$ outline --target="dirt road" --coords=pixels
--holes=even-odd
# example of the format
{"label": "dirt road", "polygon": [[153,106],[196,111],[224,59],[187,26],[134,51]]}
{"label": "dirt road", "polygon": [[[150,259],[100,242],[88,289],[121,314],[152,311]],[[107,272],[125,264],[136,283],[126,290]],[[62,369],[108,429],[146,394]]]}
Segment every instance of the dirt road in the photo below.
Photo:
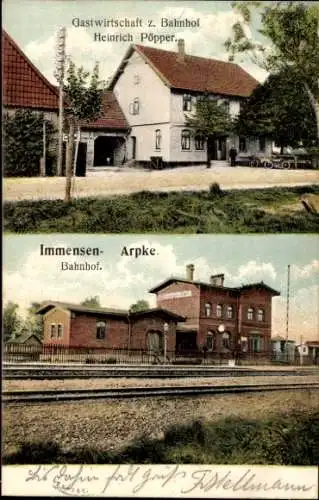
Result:
{"label": "dirt road", "polygon": [[[218,165],[211,168],[201,167],[188,167],[157,171],[112,169],[106,172],[101,172],[83,178],[77,177],[73,178],[72,197],[108,196],[131,193],[143,190],[155,191],[206,190],[216,181],[222,189],[242,189],[319,184],[319,170],[272,170],[260,168],[242,167],[233,168]],[[65,178],[47,177],[45,178],[12,178],[4,179],[4,201],[48,199],[62,199],[64,195]]]}

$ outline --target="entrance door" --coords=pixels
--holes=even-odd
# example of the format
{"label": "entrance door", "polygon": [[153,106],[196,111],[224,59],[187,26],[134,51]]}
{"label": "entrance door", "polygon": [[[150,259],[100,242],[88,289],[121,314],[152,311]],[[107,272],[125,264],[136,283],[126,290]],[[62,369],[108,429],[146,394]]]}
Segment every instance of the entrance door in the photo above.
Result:
{"label": "entrance door", "polygon": [[162,333],[158,331],[154,331],[152,330],[148,332],[147,337],[147,346],[148,350],[152,353],[158,353],[162,352],[163,348],[163,342]]}
{"label": "entrance door", "polygon": [[132,143],[132,159],[136,159],[136,137],[134,136],[131,137]]}
{"label": "entrance door", "polygon": [[86,167],[87,147],[87,143],[81,142],[79,144],[77,159],[75,176],[85,176],[86,174]]}

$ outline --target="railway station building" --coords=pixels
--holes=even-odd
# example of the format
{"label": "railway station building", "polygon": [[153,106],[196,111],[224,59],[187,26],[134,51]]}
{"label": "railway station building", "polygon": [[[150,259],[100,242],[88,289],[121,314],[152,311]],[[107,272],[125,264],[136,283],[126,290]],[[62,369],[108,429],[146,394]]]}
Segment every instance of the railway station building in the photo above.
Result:
{"label": "railway station building", "polygon": [[213,275],[207,282],[198,281],[194,279],[194,266],[190,263],[186,268],[186,278],[171,277],[151,289],[150,293],[156,294],[157,306],[181,315],[185,317],[185,322],[177,324],[176,333],[176,352],[197,349],[213,353],[266,353],[271,351],[271,341],[272,298],[281,294],[262,282],[249,284],[238,287],[228,287],[224,285],[224,274]]}
{"label": "railway station building", "polygon": [[163,353],[164,347],[167,352],[179,354],[200,352],[233,356],[237,353],[247,354],[270,353],[272,349],[271,340],[272,298],[281,294],[262,282],[248,284],[238,287],[228,287],[224,285],[224,274],[212,275],[208,282],[194,280],[194,265],[188,264],[185,278],[170,277],[152,288],[149,292],[156,294],[157,307],[137,312],[117,309],[95,308],[62,302],[45,302],[38,311],[44,318],[44,345],[89,348],[100,348],[124,350],[139,350]]}

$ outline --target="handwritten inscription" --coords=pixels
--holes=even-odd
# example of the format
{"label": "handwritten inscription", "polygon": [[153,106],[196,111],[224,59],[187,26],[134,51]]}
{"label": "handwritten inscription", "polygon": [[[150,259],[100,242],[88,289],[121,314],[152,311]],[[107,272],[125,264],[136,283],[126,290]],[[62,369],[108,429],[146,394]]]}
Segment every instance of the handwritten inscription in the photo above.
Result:
{"label": "handwritten inscription", "polygon": [[265,477],[261,471],[249,467],[238,470],[225,466],[221,469],[213,466],[194,466],[172,465],[154,466],[132,465],[92,466],[53,465],[51,466],[39,465],[29,469],[25,481],[28,482],[45,483],[54,490],[65,496],[88,496],[99,495],[108,496],[117,491],[122,491],[129,495],[146,494],[151,490],[158,491],[158,496],[164,496],[173,490],[178,496],[197,495],[202,496],[207,493],[216,494],[226,491],[236,495],[236,493],[257,494],[270,493],[277,498],[284,498],[287,493],[293,495],[297,493],[300,498],[305,498],[317,485],[309,484],[300,477],[300,481],[290,481],[283,475],[277,472]]}

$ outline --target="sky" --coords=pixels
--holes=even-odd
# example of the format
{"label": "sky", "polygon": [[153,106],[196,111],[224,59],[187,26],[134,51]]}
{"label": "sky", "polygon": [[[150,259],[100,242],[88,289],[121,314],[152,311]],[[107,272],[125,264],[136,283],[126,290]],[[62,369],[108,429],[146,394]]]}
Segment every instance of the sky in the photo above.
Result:
{"label": "sky", "polygon": [[[79,303],[88,297],[98,296],[103,307],[127,308],[139,299],[146,299],[151,306],[155,306],[155,294],[149,294],[148,290],[170,276],[185,277],[186,264],[195,264],[195,280],[208,281],[211,274],[225,273],[225,286],[235,286],[262,281],[280,292],[282,296],[273,298],[273,335],[286,336],[287,272],[290,263],[289,337],[300,342],[300,334],[304,340],[319,340],[318,289],[319,262],[318,257],[319,240],[317,235],[189,235],[185,236],[129,235],[8,235],[4,236],[3,293],[3,304],[10,300],[19,304],[22,316],[31,301],[58,300]],[[82,246],[97,247],[103,250],[103,255],[96,257],[64,257],[40,256],[40,244],[47,246]],[[93,263],[100,262],[101,271],[61,271],[62,260]],[[140,247],[144,244],[148,248],[155,248],[156,255],[135,258],[121,255],[124,245],[128,248]]]}
{"label": "sky", "polygon": [[[221,1],[147,1],[111,0],[3,0],[3,27],[36,66],[53,84],[57,83],[54,77],[55,61],[56,32],[61,25],[67,29],[66,52],[78,66],[83,65],[85,69],[91,70],[96,62],[99,62],[101,78],[106,81],[114,74],[130,43],[126,42],[102,42],[94,41],[95,32],[106,34],[117,34],[132,33],[133,42],[173,51],[177,50],[177,39],[181,38],[185,39],[185,49],[188,54],[227,60],[228,56],[223,45],[231,33],[231,27],[238,19],[231,6],[231,2]],[[131,20],[142,19],[142,27],[132,28],[102,28],[77,26],[82,21],[111,20],[116,21],[126,19]],[[198,20],[199,27],[191,28],[161,27],[161,18]],[[268,74],[247,60],[239,58],[236,62],[240,64],[258,80],[263,81]],[[174,35],[174,41],[155,44],[153,35]],[[246,33],[255,40],[261,41],[255,29]],[[147,34],[147,38],[141,41],[141,33]],[[147,27],[150,20],[156,27]]]}

